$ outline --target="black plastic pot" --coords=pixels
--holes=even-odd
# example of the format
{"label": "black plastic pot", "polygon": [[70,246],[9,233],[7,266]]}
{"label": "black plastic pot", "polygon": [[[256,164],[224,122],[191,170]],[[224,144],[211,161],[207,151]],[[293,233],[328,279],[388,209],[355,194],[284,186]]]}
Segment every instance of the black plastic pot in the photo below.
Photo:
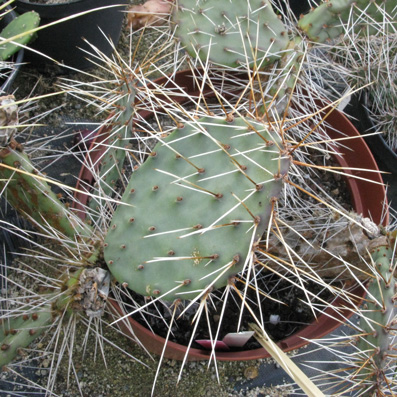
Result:
{"label": "black plastic pot", "polygon": [[299,18],[300,15],[303,14],[307,13],[310,9],[310,1],[308,0],[275,0],[275,4],[279,7],[285,11],[286,9],[286,4],[287,2],[289,6],[295,16],[295,17]]}
{"label": "black plastic pot", "polygon": [[[13,62],[13,67],[10,73],[5,74],[6,77],[0,79],[0,95],[6,94],[10,94],[12,91],[12,85],[18,73],[24,59],[24,49],[21,49],[8,61]],[[1,18],[0,23],[0,31],[12,21],[17,16],[16,11],[10,10],[10,5],[6,8],[10,11]]]}
{"label": "black plastic pot", "polygon": [[370,118],[367,106],[366,93],[361,93],[361,95],[354,95],[345,109],[346,113],[351,116],[351,120],[357,129],[363,136],[373,155],[377,163],[380,170],[386,172],[383,176],[384,182],[388,187],[387,191],[388,199],[392,207],[397,211],[397,155],[389,146],[381,134],[371,135],[367,135],[376,132],[376,127]]}
{"label": "black plastic pot", "polygon": [[[397,174],[397,155],[386,142],[381,134],[377,134],[364,137],[368,145],[375,156],[382,164],[387,171]],[[367,96],[364,92],[361,96],[354,96],[350,102],[350,106],[346,111],[355,118],[355,123],[359,131],[364,135],[376,132],[376,127],[370,118],[366,103],[369,101],[365,100]]]}
{"label": "black plastic pot", "polygon": [[[41,19],[40,26],[54,22],[66,17],[94,9],[100,7],[113,6],[115,7],[94,11],[44,29],[38,32],[38,38],[30,47],[66,65],[83,70],[92,67],[92,63],[87,59],[88,55],[81,49],[90,51],[90,46],[83,40],[85,39],[104,53],[109,56],[113,50],[108,41],[108,37],[115,45],[119,40],[125,8],[129,0],[70,0],[66,3],[56,4],[36,4],[27,0],[15,0],[16,10],[19,14],[33,10],[40,14]],[[26,55],[26,61],[32,63],[42,71],[54,68],[55,63],[48,59],[30,50]]]}

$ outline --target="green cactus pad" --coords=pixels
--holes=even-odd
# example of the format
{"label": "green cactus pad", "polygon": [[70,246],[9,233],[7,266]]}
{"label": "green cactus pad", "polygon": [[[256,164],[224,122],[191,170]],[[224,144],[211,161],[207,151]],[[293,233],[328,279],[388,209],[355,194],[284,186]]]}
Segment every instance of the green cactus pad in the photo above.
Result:
{"label": "green cactus pad", "polygon": [[237,67],[243,64],[254,65],[260,69],[280,58],[289,41],[287,32],[282,22],[273,11],[269,0],[232,0],[225,2],[217,0],[198,1],[194,0],[179,0],[172,17],[176,27],[175,35],[192,57],[200,57],[204,62],[208,60],[217,65],[231,67]]}
{"label": "green cactus pad", "polygon": [[314,8],[299,21],[298,25],[312,41],[320,42],[324,42],[328,39],[333,39],[344,33],[353,26],[356,33],[362,28],[364,33],[370,35],[374,33],[374,29],[368,22],[376,24],[382,23],[385,17],[384,12],[392,18],[392,15],[396,13],[396,9],[395,0],[376,0],[372,1],[366,0],[329,0]]}
{"label": "green cactus pad", "polygon": [[[0,42],[0,57],[3,61],[7,59],[21,48],[21,46],[17,44],[25,45],[29,43],[32,39],[36,33],[29,32],[34,28],[38,27],[40,20],[39,14],[33,11],[22,14],[13,20],[4,28],[0,34],[1,37]],[[3,44],[2,41],[5,39],[9,39],[15,37],[12,41]],[[19,37],[17,36],[25,32],[27,33]]]}
{"label": "green cactus pad", "polygon": [[[46,228],[51,227],[59,232],[75,241],[77,236],[84,238],[92,236],[92,230],[88,225],[84,225],[58,198],[49,185],[38,172],[34,167],[29,158],[19,145],[14,142],[6,149],[0,150],[0,188],[6,190],[5,196],[12,206],[16,209],[24,216],[35,221],[37,225]],[[15,169],[21,170],[20,172],[13,170]],[[12,167],[12,169],[6,167]]]}
{"label": "green cactus pad", "polygon": [[162,296],[165,300],[192,299],[210,287],[219,288],[226,285],[229,278],[243,269],[247,257],[253,250],[253,243],[260,239],[269,224],[275,199],[279,197],[283,184],[282,176],[288,172],[290,160],[283,154],[283,146],[280,138],[276,132],[269,132],[264,124],[239,118],[229,121],[214,117],[206,117],[173,131],[163,142],[157,144],[152,154],[138,170],[134,172],[122,200],[114,215],[105,242],[104,254],[111,273],[121,283],[127,283],[130,289],[144,296]]}
{"label": "green cactus pad", "polygon": [[[133,117],[135,113],[134,101],[135,97],[135,93],[134,80],[128,84],[123,84],[121,91],[120,98],[115,104],[119,111],[112,119],[112,126],[110,127],[109,137],[106,143],[108,147],[101,160],[98,184],[98,196],[108,198],[113,196],[116,187],[116,183],[120,178],[124,163],[130,139],[133,134]],[[96,222],[99,218],[98,213],[100,209],[97,198],[91,198],[89,207],[94,210],[90,215]]]}
{"label": "green cactus pad", "polygon": [[[395,256],[395,252],[392,246],[388,245],[384,245],[376,248],[371,253],[377,277],[369,282],[365,311],[366,316],[360,320],[360,326],[364,333],[357,342],[357,348],[359,352],[363,352],[363,361],[367,364],[360,370],[360,375],[366,378],[372,378],[373,387],[376,387],[377,381],[382,378],[382,371],[388,368],[386,364],[389,355],[395,354],[391,351],[392,341],[394,337],[393,326],[397,313],[397,309],[395,305],[396,280],[393,274],[394,267],[392,261]],[[366,395],[372,395],[372,388]],[[371,357],[367,361],[366,357]]]}
{"label": "green cactus pad", "polygon": [[40,309],[37,313],[21,315],[22,316],[7,320],[3,320],[4,324],[0,325],[0,368],[9,363],[16,357],[20,349],[26,348],[31,343],[46,330],[47,330],[52,321],[51,307]]}

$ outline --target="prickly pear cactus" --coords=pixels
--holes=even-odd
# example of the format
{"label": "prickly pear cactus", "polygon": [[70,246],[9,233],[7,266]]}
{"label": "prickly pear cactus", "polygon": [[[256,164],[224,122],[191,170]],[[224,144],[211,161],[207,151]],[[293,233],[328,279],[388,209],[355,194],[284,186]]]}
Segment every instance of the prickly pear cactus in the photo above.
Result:
{"label": "prickly pear cactus", "polygon": [[[328,39],[333,39],[347,32],[352,29],[357,32],[362,29],[365,34],[371,35],[376,26],[384,20],[386,14],[392,15],[395,11],[395,0],[324,0],[318,7],[314,8],[300,20],[298,25],[311,40],[318,42],[324,42]],[[362,16],[370,16],[373,23],[373,27],[368,23],[368,19],[362,19]]]}
{"label": "prickly pear cactus", "polygon": [[[4,28],[0,34],[0,59],[4,61],[7,59],[22,47],[18,44],[24,45],[28,44],[33,37],[34,37],[34,33],[30,33],[31,30],[39,26],[40,18],[39,14],[33,11],[30,11],[19,16],[12,21]],[[12,38],[15,37],[15,38],[8,42],[3,44],[1,40],[8,39]],[[27,33],[20,36],[19,35],[26,32]]]}
{"label": "prickly pear cactus", "polygon": [[359,395],[369,396],[378,395],[378,390],[382,390],[385,380],[390,376],[395,376],[395,373],[390,374],[390,368],[395,368],[396,359],[393,344],[393,338],[395,338],[395,326],[397,319],[397,312],[395,304],[397,283],[394,276],[396,256],[395,247],[395,243],[391,243],[377,247],[372,250],[371,254],[375,270],[376,277],[370,281],[368,289],[368,295],[366,300],[365,315],[359,322],[363,332],[357,344],[357,349],[363,357],[360,370],[360,378],[364,378],[363,385],[366,389],[366,393]]}
{"label": "prickly pear cactus", "polygon": [[111,272],[118,281],[138,293],[147,296],[161,296],[167,300],[194,298],[209,289],[225,286],[229,278],[243,269],[256,241],[260,239],[269,225],[275,202],[279,196],[283,185],[283,177],[288,171],[290,161],[288,156],[283,154],[283,143],[276,132],[268,130],[264,124],[240,118],[229,120],[212,117],[206,117],[177,129],[155,147],[153,152],[141,167],[134,172],[122,200],[113,217],[105,242],[104,255]]}
{"label": "prickly pear cactus", "polygon": [[199,56],[204,62],[208,60],[216,65],[234,67],[246,64],[262,68],[280,58],[282,52],[287,46],[289,42],[287,31],[282,22],[274,12],[269,0],[232,0],[228,1],[210,0],[179,0],[172,16],[173,21],[176,25],[175,35],[191,56],[195,57]]}
{"label": "prickly pear cactus", "polygon": [[6,197],[12,206],[38,226],[46,228],[51,227],[73,240],[82,238],[91,237],[92,231],[88,225],[82,224],[79,220],[58,198],[49,185],[34,167],[31,161],[21,146],[15,141],[11,139],[10,143],[5,147],[0,149],[0,188],[6,190]]}
{"label": "prickly pear cactus", "polygon": [[[116,182],[121,178],[121,171],[123,167],[129,143],[129,140],[132,136],[132,127],[135,110],[134,104],[135,92],[134,81],[123,84],[120,89],[121,94],[116,106],[120,109],[119,113],[113,116],[112,121],[113,124],[107,142],[108,147],[101,162],[98,184],[98,195],[102,197],[113,197],[116,186]],[[98,212],[101,208],[96,198],[92,198],[89,204],[90,208],[95,210],[90,216],[95,220],[99,220]]]}
{"label": "prickly pear cactus", "polygon": [[52,314],[51,307],[49,306],[31,314],[25,314],[15,318],[6,320],[3,320],[3,324],[0,323],[0,368],[6,365],[16,357],[21,348],[25,348],[42,333],[47,330],[52,321]]}

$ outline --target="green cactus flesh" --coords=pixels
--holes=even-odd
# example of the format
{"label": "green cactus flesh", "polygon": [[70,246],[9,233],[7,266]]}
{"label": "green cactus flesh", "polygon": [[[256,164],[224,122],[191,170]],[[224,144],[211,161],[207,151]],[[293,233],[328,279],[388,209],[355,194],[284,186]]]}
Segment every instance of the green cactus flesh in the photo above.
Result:
{"label": "green cactus flesh", "polygon": [[270,222],[274,201],[280,194],[283,184],[283,177],[288,171],[290,161],[288,156],[284,156],[282,141],[276,132],[269,132],[264,124],[239,118],[227,121],[221,118],[206,117],[175,130],[166,138],[157,144],[152,154],[132,176],[122,200],[113,217],[105,242],[104,254],[111,273],[121,283],[126,283],[130,289],[144,296],[161,296],[166,300],[194,298],[208,289],[224,287],[230,278],[243,269],[247,257],[253,250],[254,242],[260,239]]}
{"label": "green cactus flesh", "polygon": [[313,9],[300,20],[298,25],[312,41],[320,42],[324,42],[328,39],[333,39],[344,33],[353,26],[356,32],[360,29],[364,29],[364,33],[372,34],[375,28],[368,24],[368,18],[363,18],[361,24],[359,19],[364,16],[368,16],[370,21],[375,25],[381,23],[385,17],[385,13],[393,20],[392,14],[396,12],[395,0],[376,0],[372,1],[366,0],[330,0],[324,2],[318,7]]}
{"label": "green cactus flesh", "polygon": [[[357,343],[357,350],[366,353],[362,360],[365,364],[361,369],[360,375],[366,379],[371,384],[366,395],[373,395],[376,385],[384,382],[385,376],[383,372],[386,369],[387,357],[394,354],[390,349],[393,336],[393,323],[397,314],[394,301],[396,282],[393,272],[392,258],[394,257],[394,250],[389,246],[381,246],[372,251],[371,255],[378,275],[375,279],[370,281],[367,298],[365,315],[360,322],[360,326],[363,331],[363,335]],[[368,355],[370,359],[365,359]]]}
{"label": "green cactus flesh", "polygon": [[287,32],[282,22],[273,11],[269,0],[232,0],[225,2],[217,0],[200,1],[194,0],[180,0],[173,14],[173,20],[177,27],[175,33],[177,38],[193,58],[198,56],[204,61],[208,60],[217,65],[231,67],[237,67],[243,64],[255,65],[261,69],[280,58],[282,52],[287,46],[289,41]]}
{"label": "green cactus flesh", "polygon": [[[298,37],[290,42],[284,53],[285,54],[278,63],[280,73],[278,77],[271,86],[268,92],[270,98],[270,103],[277,99],[283,99],[282,103],[277,106],[277,110],[280,115],[284,113],[289,101],[289,95],[294,89],[299,75],[300,67],[300,63],[305,55],[302,48],[303,44],[300,38]],[[261,109],[260,114],[264,114]]]}
{"label": "green cactus flesh", "polygon": [[[1,37],[0,42],[0,57],[2,61],[7,59],[22,47],[19,45],[24,45],[28,44],[33,37],[35,33],[29,32],[34,28],[38,27],[40,20],[39,14],[33,11],[27,12],[19,16],[13,20],[4,28],[0,34]],[[6,39],[12,39],[12,41],[1,43]],[[26,32],[27,33],[20,36],[19,35]]]}
{"label": "green cactus flesh", "polygon": [[[112,197],[116,187],[116,183],[120,178],[128,147],[130,138],[132,137],[132,129],[133,117],[135,113],[134,103],[135,93],[135,89],[132,83],[122,85],[123,92],[116,104],[120,111],[117,118],[115,115],[107,143],[108,147],[101,161],[98,183],[99,190],[98,195],[102,197]],[[95,220],[98,219],[98,211],[100,208],[96,199],[92,198],[88,206],[95,211],[91,215]]]}
{"label": "green cactus flesh", "polygon": [[[92,231],[90,227],[81,223],[75,215],[71,213],[65,205],[60,201],[47,182],[42,179],[26,154],[17,147],[16,149],[9,148],[0,151],[0,188],[6,188],[6,197],[10,204],[24,216],[35,221],[38,226],[46,228],[50,227],[75,241],[76,236],[83,237],[91,237]],[[20,172],[13,170],[17,168]],[[13,169],[5,167],[12,167]]]}
{"label": "green cactus flesh", "polygon": [[47,306],[31,314],[19,315],[21,316],[10,319],[3,319],[0,325],[0,368],[9,363],[16,357],[20,350],[28,346],[41,334],[48,329],[48,327],[52,322],[51,306]]}

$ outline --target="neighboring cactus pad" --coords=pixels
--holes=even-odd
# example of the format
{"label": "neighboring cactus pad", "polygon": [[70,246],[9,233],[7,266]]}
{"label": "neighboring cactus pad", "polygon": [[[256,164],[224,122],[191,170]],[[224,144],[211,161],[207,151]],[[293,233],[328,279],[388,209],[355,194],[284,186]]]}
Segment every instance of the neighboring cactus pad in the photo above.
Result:
{"label": "neighboring cactus pad", "polygon": [[265,125],[240,118],[229,121],[219,118],[206,117],[177,129],[154,148],[154,152],[132,176],[122,200],[114,215],[105,242],[104,254],[111,272],[119,282],[128,284],[129,288],[142,295],[161,296],[166,300],[194,298],[208,288],[219,288],[226,285],[229,278],[243,269],[247,256],[252,253],[254,243],[260,239],[269,225],[275,200],[279,197],[283,184],[283,176],[287,174],[290,162],[289,157],[283,154],[283,145],[277,133],[268,131]]}
{"label": "neighboring cactus pad", "polygon": [[364,379],[363,385],[366,389],[366,394],[359,394],[365,396],[372,396],[377,389],[382,390],[382,385],[388,376],[395,376],[394,372],[388,375],[388,369],[394,367],[390,365],[390,360],[395,361],[395,353],[392,347],[392,341],[395,336],[396,309],[395,304],[396,282],[394,275],[395,267],[394,263],[396,253],[392,244],[378,247],[371,252],[373,263],[377,274],[375,279],[371,280],[369,285],[365,311],[365,316],[361,319],[360,323],[363,333],[357,344],[357,348],[362,357],[362,361],[358,365],[360,369],[359,377]]}
{"label": "neighboring cactus pad", "polygon": [[[117,181],[121,179],[121,171],[123,168],[130,140],[133,135],[133,118],[135,114],[135,108],[134,104],[135,96],[135,89],[134,85],[135,81],[122,84],[120,91],[120,97],[114,105],[120,111],[110,119],[112,123],[107,142],[108,147],[101,160],[98,184],[99,196],[108,198],[114,196]],[[89,205],[94,211],[90,216],[95,220],[99,219],[100,206],[96,198],[91,198]]]}
{"label": "neighboring cactus pad", "polygon": [[19,317],[11,319],[4,319],[2,325],[0,322],[0,368],[12,361],[17,355],[20,349],[26,348],[31,343],[42,333],[47,330],[52,321],[51,306],[43,308],[32,314],[19,315]]}
{"label": "neighboring cactus pad", "polygon": [[278,60],[282,55],[289,42],[287,31],[282,22],[274,12],[269,0],[232,0],[225,2],[217,0],[212,0],[197,2],[197,0],[179,0],[172,17],[177,26],[175,34],[192,57],[199,56],[204,62],[208,60],[219,66],[237,67],[243,64],[255,65],[262,69],[268,64]]}
{"label": "neighboring cactus pad", "polygon": [[[36,28],[39,24],[40,20],[39,14],[33,11],[22,14],[10,22],[3,30],[0,34],[1,38],[0,41],[0,59],[4,61],[7,59],[21,48],[18,44],[25,45],[33,38],[35,33],[32,33],[31,30]],[[1,41],[10,38],[13,40],[3,44]],[[18,36],[23,33],[27,33],[20,36]]]}
{"label": "neighboring cactus pad", "polygon": [[[333,39],[347,32],[353,27],[356,33],[362,28],[364,33],[371,35],[376,27],[377,23],[381,24],[385,17],[385,13],[391,16],[395,11],[395,0],[327,0],[300,19],[298,26],[302,29],[311,40],[318,42],[324,42],[328,39]],[[372,22],[375,27],[370,27]]]}
{"label": "neighboring cactus pad", "polygon": [[0,189],[6,188],[6,197],[10,204],[24,216],[35,221],[37,225],[46,228],[51,227],[74,241],[78,238],[88,238],[92,236],[92,230],[88,225],[84,225],[58,198],[49,185],[34,167],[26,153],[24,153],[21,145],[11,139],[9,145],[4,148],[0,148]]}

